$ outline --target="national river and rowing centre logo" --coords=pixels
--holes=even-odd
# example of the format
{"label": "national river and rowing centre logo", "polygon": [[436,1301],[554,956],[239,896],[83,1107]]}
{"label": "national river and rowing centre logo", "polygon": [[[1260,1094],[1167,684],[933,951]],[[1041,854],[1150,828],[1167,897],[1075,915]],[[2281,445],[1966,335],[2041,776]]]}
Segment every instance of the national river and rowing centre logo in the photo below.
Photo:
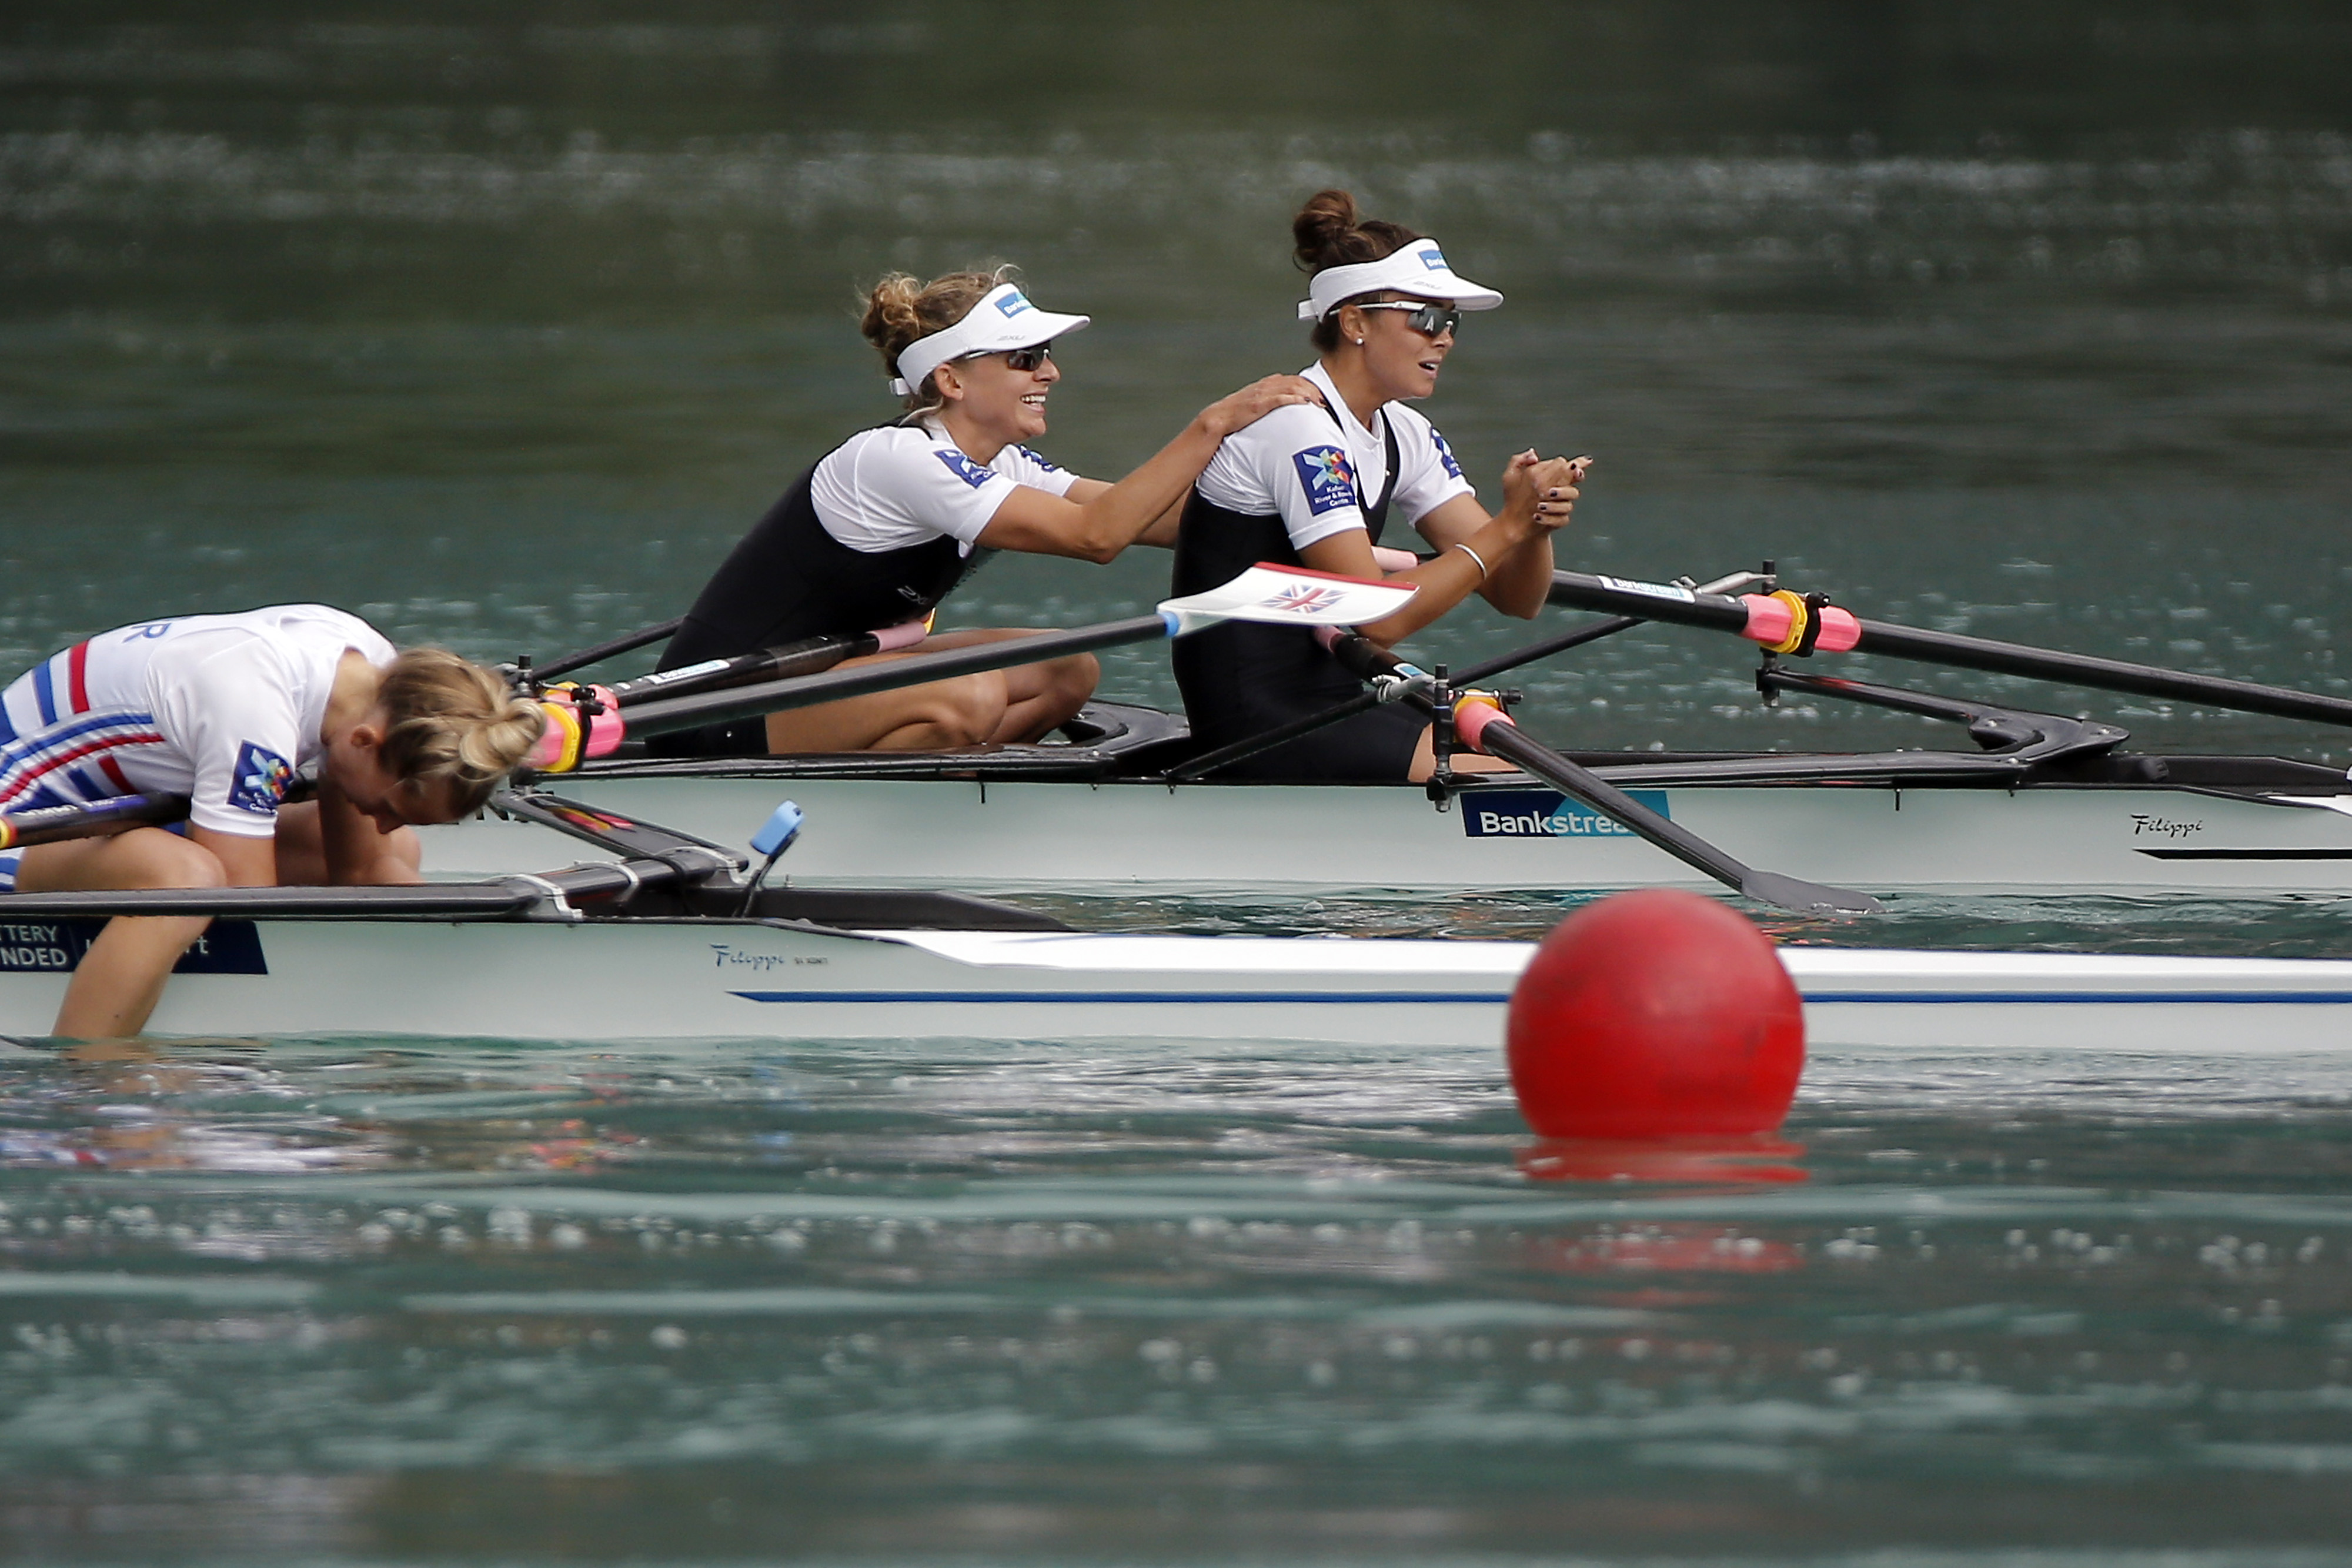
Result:
{"label": "national river and rowing centre logo", "polygon": [[[1465,837],[1561,838],[1637,838],[1633,831],[1611,818],[1555,791],[1537,789],[1474,790],[1460,796],[1461,818]],[[1629,797],[1662,817],[1669,817],[1667,796],[1662,791],[1628,790]]]}

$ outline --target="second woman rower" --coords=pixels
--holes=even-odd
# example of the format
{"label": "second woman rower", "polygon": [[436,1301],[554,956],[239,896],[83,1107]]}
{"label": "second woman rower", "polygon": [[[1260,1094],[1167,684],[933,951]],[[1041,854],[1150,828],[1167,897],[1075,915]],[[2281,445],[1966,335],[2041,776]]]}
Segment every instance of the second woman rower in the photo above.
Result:
{"label": "second woman rower", "polygon": [[[146,825],[105,837],[44,843],[0,854],[0,893],[418,883],[421,845],[409,825],[453,821],[477,810],[531,750],[546,722],[539,706],[510,693],[503,678],[442,648],[398,650],[360,618],[325,605],[294,604],[230,614],[172,617],[106,632],[42,662],[0,692],[0,811],[74,806],[151,791],[190,798],[185,833]],[[60,1037],[116,1038],[141,1030],[176,962],[210,924],[201,915],[113,918],[91,944],[69,982],[54,1030]],[[288,789],[314,763],[320,775],[317,800],[287,805]]]}
{"label": "second woman rower", "polygon": [[[1320,359],[1303,374],[1322,393],[1320,405],[1279,408],[1226,441],[1201,477],[1181,518],[1173,592],[1196,593],[1261,560],[1364,579],[1381,576],[1372,550],[1391,517],[1417,529],[1440,553],[1392,579],[1419,590],[1399,611],[1360,630],[1385,646],[1427,625],[1475,592],[1502,612],[1527,619],[1541,610],[1552,580],[1551,532],[1569,521],[1588,458],[1539,460],[1532,450],[1511,458],[1503,474],[1504,508],[1492,517],[1482,507],[1443,435],[1406,402],[1432,395],[1463,312],[1494,308],[1502,295],[1454,273],[1436,242],[1393,223],[1360,219],[1347,192],[1321,191],[1294,219],[1297,261],[1314,275],[1299,312]],[[1362,689],[1306,630],[1233,622],[1178,641],[1171,655],[1194,736],[1212,748],[1247,739],[1345,701]],[[1414,712],[1383,706],[1229,766],[1223,777],[1329,780],[1424,779],[1434,767],[1429,726]],[[1456,765],[1475,770],[1486,759],[1468,755]]]}
{"label": "second woman rower", "polygon": [[[659,663],[664,671],[821,635],[876,631],[923,620],[990,551],[1012,550],[1107,562],[1137,541],[1171,544],[1188,488],[1225,437],[1275,410],[1318,395],[1301,377],[1270,376],[1209,406],[1157,455],[1117,484],[1075,476],[1024,445],[1045,433],[1047,396],[1059,379],[1050,343],[1090,319],[1040,310],[1002,270],[950,274],[926,283],[895,274],[871,290],[861,329],[880,353],[908,411],[896,423],[856,434],[806,470],[733,550],[698,598]],[[923,749],[1037,740],[1075,715],[1094,689],[1097,668],[1089,654],[870,695],[655,738],[654,750],[674,756],[734,756],[872,749]],[[927,651],[1024,635],[1018,630],[964,630],[928,638]]]}

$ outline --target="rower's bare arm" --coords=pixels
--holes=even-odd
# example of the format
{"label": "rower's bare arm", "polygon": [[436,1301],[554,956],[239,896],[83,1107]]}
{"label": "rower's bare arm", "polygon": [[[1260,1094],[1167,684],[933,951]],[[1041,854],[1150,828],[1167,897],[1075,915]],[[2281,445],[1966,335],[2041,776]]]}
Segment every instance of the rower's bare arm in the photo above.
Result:
{"label": "rower's bare arm", "polygon": [[[1550,528],[1531,536],[1499,558],[1488,559],[1489,575],[1478,591],[1496,611],[1522,619],[1533,619],[1546,605],[1555,565]],[[1493,520],[1472,494],[1454,497],[1423,517],[1416,526],[1424,537],[1442,552],[1465,542],[1484,554],[1476,536]],[[1538,498],[1547,518],[1556,517],[1555,528],[1570,520],[1590,458],[1580,457],[1569,461],[1570,481],[1552,497]]]}
{"label": "rower's bare arm", "polygon": [[[1463,537],[1447,542],[1437,556],[1414,569],[1388,576],[1388,581],[1413,584],[1420,591],[1393,614],[1359,628],[1370,640],[1388,646],[1436,621],[1490,580],[1496,565],[1567,522],[1575,497],[1571,465],[1564,459],[1541,460],[1529,451],[1511,458],[1504,473],[1504,509]],[[1380,580],[1366,533],[1352,529],[1307,546],[1300,555],[1308,568]],[[1443,506],[1422,521],[1425,524],[1449,509]],[[1470,509],[1484,517],[1473,500]]]}
{"label": "rower's bare arm", "polygon": [[329,778],[322,780],[317,795],[318,826],[328,885],[388,885],[421,883],[417,841],[412,830],[402,828],[389,833],[380,831],[374,820],[361,812]]}
{"label": "rower's bare arm", "polygon": [[219,862],[225,874],[225,885],[249,887],[275,886],[278,880],[274,838],[235,835],[192,824],[187,831],[191,840]]}
{"label": "rower's bare arm", "polygon": [[1298,376],[1282,375],[1265,378],[1208,406],[1172,442],[1129,476],[1087,498],[1056,497],[1029,486],[1015,486],[982,531],[978,542],[987,548],[1068,557],[1105,563],[1161,525],[1171,507],[1180,505],[1224,438],[1281,406],[1318,401],[1313,385]]}

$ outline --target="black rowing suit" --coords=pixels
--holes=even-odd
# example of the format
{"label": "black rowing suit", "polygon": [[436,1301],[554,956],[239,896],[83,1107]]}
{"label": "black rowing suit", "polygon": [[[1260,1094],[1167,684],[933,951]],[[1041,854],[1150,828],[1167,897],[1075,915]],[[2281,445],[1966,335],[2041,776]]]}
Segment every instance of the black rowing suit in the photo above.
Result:
{"label": "black rowing suit", "polygon": [[[1024,448],[1009,445],[991,465],[971,461],[940,430],[908,419],[858,434],[803,472],[732,550],[694,602],[658,664],[663,671],[814,637],[877,630],[923,618],[993,552],[970,545],[1013,483],[1061,493],[1076,478]],[[651,738],[655,754],[684,758],[767,755],[765,719],[754,717]],[[838,511],[877,516],[886,549],[857,549],[837,538],[820,515],[814,492],[829,482]]]}
{"label": "black rowing suit", "polygon": [[[1308,630],[1244,622],[1229,622],[1176,640],[1171,655],[1193,735],[1210,749],[1232,744],[1345,701],[1363,690],[1360,682],[1339,665]],[[1407,776],[1425,720],[1407,709],[1385,705],[1230,765],[1218,777],[1265,780],[1349,781],[1402,779]],[[1186,504],[1175,554],[1172,591],[1178,597],[1214,588],[1259,562],[1302,566],[1282,515],[1246,515],[1212,502],[1196,487]],[[1371,544],[1379,545],[1397,484],[1398,460],[1396,421],[1383,420],[1385,469],[1377,501],[1366,506],[1360,484],[1354,498]]]}

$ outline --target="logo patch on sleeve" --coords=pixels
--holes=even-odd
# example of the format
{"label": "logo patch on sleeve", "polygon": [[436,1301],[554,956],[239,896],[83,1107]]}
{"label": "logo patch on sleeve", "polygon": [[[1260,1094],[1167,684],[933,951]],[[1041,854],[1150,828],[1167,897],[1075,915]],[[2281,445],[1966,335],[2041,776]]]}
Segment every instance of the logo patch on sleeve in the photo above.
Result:
{"label": "logo patch on sleeve", "polygon": [[1024,456],[1046,472],[1060,472],[1059,466],[1024,445],[1016,447]]}
{"label": "logo patch on sleeve", "polygon": [[1296,453],[1293,458],[1311,515],[1318,515],[1344,507],[1355,507],[1360,503],[1355,478],[1348,455],[1337,447],[1315,447]]}
{"label": "logo patch on sleeve", "polygon": [[948,448],[936,449],[935,454],[952,474],[974,488],[981,488],[992,476],[992,471],[974,462],[962,452]]}
{"label": "logo patch on sleeve", "polygon": [[226,803],[230,808],[267,815],[275,815],[294,779],[293,766],[275,752],[248,741],[242,744],[236,758]]}
{"label": "logo patch on sleeve", "polygon": [[1435,451],[1445,472],[1451,478],[1461,479],[1465,476],[1455,457],[1443,435],[1433,429],[1431,434]]}

